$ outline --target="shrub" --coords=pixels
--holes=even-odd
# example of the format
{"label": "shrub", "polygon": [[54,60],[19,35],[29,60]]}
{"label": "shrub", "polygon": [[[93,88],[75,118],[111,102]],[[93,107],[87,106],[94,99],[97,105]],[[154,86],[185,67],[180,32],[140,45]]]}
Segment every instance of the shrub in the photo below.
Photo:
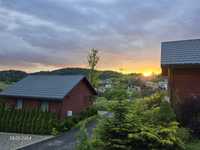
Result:
{"label": "shrub", "polygon": [[59,132],[56,128],[52,128],[52,130],[51,134],[55,136],[59,134]]}
{"label": "shrub", "polygon": [[190,129],[185,128],[181,127],[179,129],[178,127],[177,133],[178,137],[185,143],[188,143],[192,138],[191,134],[189,133],[191,133]]}
{"label": "shrub", "polygon": [[76,143],[76,150],[94,150],[90,141],[87,133],[87,128],[86,130],[85,126],[84,126],[80,128],[80,131],[77,136],[78,139]]}
{"label": "shrub", "polygon": [[163,100],[163,94],[155,94],[153,96],[135,101],[129,104],[128,106],[126,102],[123,103],[119,100],[118,104],[113,107],[113,114],[114,114],[111,118],[107,118],[100,121],[100,123],[97,127],[95,134],[93,143],[98,149],[103,150],[130,150],[153,149],[176,150],[180,150],[184,149],[184,139],[180,137],[179,129],[179,125],[177,121],[174,113],[171,108],[169,103]]}
{"label": "shrub", "polygon": [[66,117],[63,121],[62,120],[59,124],[57,128],[57,130],[63,132],[63,131],[67,131],[71,129],[73,127],[80,121],[95,115],[97,114],[97,111],[95,107],[90,107],[88,108],[80,113],[80,114],[69,117]]}
{"label": "shrub", "polygon": [[112,100],[107,100],[107,99],[103,97],[98,97],[100,98],[97,98],[94,104],[94,106],[97,110],[102,111],[107,111],[111,110],[112,106],[118,102],[115,100],[116,101]]}
{"label": "shrub", "polygon": [[62,124],[61,128],[63,131],[67,131],[72,128],[75,124],[76,123],[74,119],[73,118],[75,117],[69,117],[65,118]]}
{"label": "shrub", "polygon": [[96,129],[98,135],[97,138],[93,138],[99,143],[93,143],[97,149],[114,150],[118,150],[127,149],[129,144],[127,139],[128,135],[128,123],[126,119],[126,115],[128,111],[127,107],[127,103],[124,101],[118,101],[118,102],[113,108],[113,114],[114,114],[112,118],[107,118],[104,120],[102,122],[98,127],[97,130]]}
{"label": "shrub", "polygon": [[200,96],[192,96],[190,97],[184,98],[180,100],[181,102],[182,103],[177,103],[175,106],[177,114],[177,116],[182,125],[183,125],[191,129],[191,133],[195,136],[200,137],[200,105]]}
{"label": "shrub", "polygon": [[90,107],[86,108],[86,110],[82,111],[79,116],[80,118],[80,120],[82,120],[89,117],[97,114],[97,111],[95,107]]}

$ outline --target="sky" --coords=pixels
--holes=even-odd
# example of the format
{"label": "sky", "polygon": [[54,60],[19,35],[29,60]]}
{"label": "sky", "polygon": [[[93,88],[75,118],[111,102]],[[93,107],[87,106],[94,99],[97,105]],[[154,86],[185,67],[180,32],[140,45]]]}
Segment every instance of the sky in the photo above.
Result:
{"label": "sky", "polygon": [[132,72],[138,72],[143,73],[154,72],[156,73],[160,71],[160,46],[162,41],[167,41],[200,38],[200,0],[0,0],[0,70],[16,69],[31,72],[56,69],[64,67],[87,67],[87,56],[90,48],[99,49],[100,61],[97,67],[101,70],[110,70],[121,71],[125,73]]}

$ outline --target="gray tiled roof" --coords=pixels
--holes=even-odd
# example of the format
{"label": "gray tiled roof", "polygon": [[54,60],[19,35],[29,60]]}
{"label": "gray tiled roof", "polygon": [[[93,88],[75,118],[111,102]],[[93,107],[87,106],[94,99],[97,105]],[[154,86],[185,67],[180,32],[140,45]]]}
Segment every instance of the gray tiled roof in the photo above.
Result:
{"label": "gray tiled roof", "polygon": [[60,100],[62,100],[72,89],[75,86],[85,77],[81,75],[68,76],[54,75],[31,75],[23,79],[7,89],[0,93],[1,96],[5,96],[24,97],[28,97],[45,99]]}
{"label": "gray tiled roof", "polygon": [[168,42],[163,42],[161,46],[161,63],[162,65],[179,64],[200,64],[200,39],[195,39],[191,40],[174,41]]}

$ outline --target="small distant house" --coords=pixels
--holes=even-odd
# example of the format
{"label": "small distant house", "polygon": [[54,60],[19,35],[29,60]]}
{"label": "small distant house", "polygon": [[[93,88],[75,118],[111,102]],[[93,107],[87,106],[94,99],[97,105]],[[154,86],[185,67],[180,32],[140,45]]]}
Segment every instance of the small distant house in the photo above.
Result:
{"label": "small distant house", "polygon": [[166,80],[162,80],[164,81],[159,81],[158,83],[160,91],[161,90],[167,90],[168,88],[168,81]]}
{"label": "small distant house", "polygon": [[[168,85],[169,85],[168,89],[170,97],[170,100],[176,110],[179,110],[178,106],[185,103],[190,103],[190,101],[186,101],[186,100],[195,98],[200,97],[200,39],[194,39],[192,40],[173,41],[171,42],[163,42],[161,45],[161,61],[162,73],[164,76],[168,76]],[[192,109],[194,108],[189,108]]]}
{"label": "small distant house", "polygon": [[17,109],[32,109],[34,108],[56,113],[61,119],[66,116],[70,116],[74,114],[79,113],[88,107],[92,104],[91,97],[96,94],[96,92],[87,79],[83,76],[77,75],[71,76],[49,75],[30,75],[0,93],[0,95],[8,107],[13,107]]}
{"label": "small distant house", "polygon": [[99,86],[97,90],[99,94],[100,93],[103,93],[107,90],[112,88],[112,80],[108,79],[101,81]]}
{"label": "small distant house", "polygon": [[146,81],[145,84],[145,86],[153,89],[153,90],[157,90],[159,87],[159,85],[158,84],[151,81]]}
{"label": "small distant house", "polygon": [[135,86],[133,87],[134,91],[135,91],[140,93],[141,91],[141,87],[139,86]]}

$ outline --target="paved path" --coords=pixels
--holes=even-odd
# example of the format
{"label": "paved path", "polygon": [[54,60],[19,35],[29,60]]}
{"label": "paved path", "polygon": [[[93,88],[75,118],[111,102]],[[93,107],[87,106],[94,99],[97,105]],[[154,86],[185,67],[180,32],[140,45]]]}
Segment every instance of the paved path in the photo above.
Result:
{"label": "paved path", "polygon": [[[19,149],[21,150],[73,150],[75,149],[76,137],[76,136],[79,131],[79,129],[75,128],[68,132],[54,138],[44,141],[34,144],[24,148]],[[96,125],[96,121],[93,121],[87,125],[88,134],[91,135],[93,130],[94,129]]]}

